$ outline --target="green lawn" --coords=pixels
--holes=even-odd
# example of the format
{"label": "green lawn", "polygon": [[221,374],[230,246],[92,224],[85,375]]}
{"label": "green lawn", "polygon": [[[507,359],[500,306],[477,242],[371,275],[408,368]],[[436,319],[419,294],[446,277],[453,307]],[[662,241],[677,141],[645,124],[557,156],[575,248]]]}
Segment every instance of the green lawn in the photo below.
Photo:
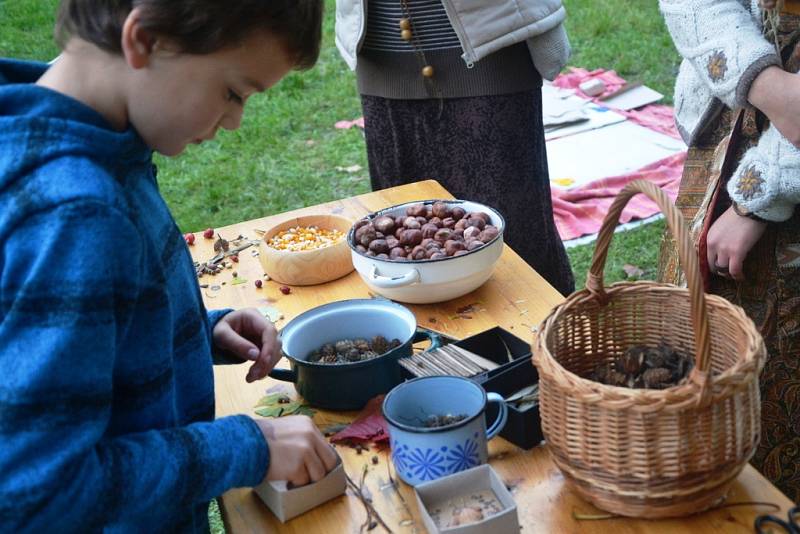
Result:
{"label": "green lawn", "polygon": [[[250,98],[241,128],[234,132],[220,132],[217,139],[200,147],[192,146],[176,159],[158,158],[160,186],[181,228],[186,231],[219,226],[369,191],[363,135],[358,129],[337,130],[332,127],[337,120],[359,118],[361,111],[353,74],[346,67],[333,45],[333,1],[327,1],[323,51],[318,65],[309,72],[293,73],[266,94]],[[679,62],[659,13],[656,0],[564,0],[569,14],[567,25],[574,51],[570,64],[587,68],[613,68],[626,79],[640,81],[667,95],[671,103],[672,86]],[[52,23],[57,0],[0,0],[0,56],[47,60],[59,53],[52,39]],[[625,278],[621,266],[627,262],[645,270],[644,278],[653,278],[662,224],[654,224],[616,236],[606,273],[610,282]],[[579,288],[583,284],[593,248],[590,244],[569,250]],[[336,169],[359,165],[363,170],[354,174]]]}

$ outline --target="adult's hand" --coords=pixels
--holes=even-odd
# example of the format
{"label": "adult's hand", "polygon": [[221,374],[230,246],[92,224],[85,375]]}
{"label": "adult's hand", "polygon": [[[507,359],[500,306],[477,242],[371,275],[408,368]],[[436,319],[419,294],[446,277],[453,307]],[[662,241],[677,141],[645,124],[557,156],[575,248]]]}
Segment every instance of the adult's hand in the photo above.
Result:
{"label": "adult's hand", "polygon": [[270,453],[270,464],[266,476],[266,480],[285,480],[296,486],[301,486],[321,479],[336,466],[337,456],[334,450],[309,418],[305,416],[288,416],[275,419],[255,419],[267,442]]}
{"label": "adult's hand", "polygon": [[251,308],[230,312],[217,322],[213,331],[213,340],[216,347],[242,359],[254,361],[246,377],[247,383],[264,378],[272,369],[281,357],[281,344],[277,337],[277,331],[272,323],[256,310]]}
{"label": "adult's hand", "polygon": [[707,257],[710,270],[721,276],[729,276],[738,281],[744,281],[743,263],[749,252],[762,236],[768,224],[766,223],[740,216],[731,207],[722,214],[710,227],[707,238]]}
{"label": "adult's hand", "polygon": [[800,75],[787,72],[776,66],[772,66],[763,70],[755,79],[751,85],[748,95],[749,102],[765,114],[786,140],[800,149]]}

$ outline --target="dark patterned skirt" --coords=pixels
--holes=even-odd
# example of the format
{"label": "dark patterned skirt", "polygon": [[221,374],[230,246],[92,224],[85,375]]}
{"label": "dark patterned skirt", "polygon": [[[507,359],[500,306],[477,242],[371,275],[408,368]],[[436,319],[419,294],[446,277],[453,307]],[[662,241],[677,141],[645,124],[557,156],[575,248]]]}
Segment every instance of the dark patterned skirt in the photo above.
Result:
{"label": "dark patterned skirt", "polygon": [[404,100],[362,95],[367,150],[372,188],[378,190],[426,179],[435,179],[457,198],[486,204],[500,211],[506,219],[505,241],[529,264],[563,295],[574,291],[574,281],[568,258],[554,223],[542,120],[540,90],[512,94],[448,99]]}
{"label": "dark patterned skirt", "polygon": [[[796,209],[793,218],[781,223],[770,223],[762,238],[749,253],[744,265],[745,281],[741,283],[715,275],[711,276],[710,292],[721,296],[742,307],[758,328],[765,341],[768,357],[760,378],[762,409],[762,424],[761,441],[751,463],[796,503],[800,503],[800,209]],[[702,203],[710,178],[712,158],[717,145],[730,131],[733,113],[726,109],[704,137],[689,149],[676,204],[688,222],[692,220]],[[737,156],[741,158],[745,150],[756,143],[765,125],[763,116],[750,109],[745,113]],[[677,254],[670,236],[664,237],[660,259],[659,279],[676,284],[681,278],[677,263]],[[782,18],[781,25],[789,26],[782,36],[795,38],[800,18],[792,15]],[[730,200],[723,187],[713,216],[717,217],[730,206]],[[786,68],[797,72],[799,65],[790,61]]]}

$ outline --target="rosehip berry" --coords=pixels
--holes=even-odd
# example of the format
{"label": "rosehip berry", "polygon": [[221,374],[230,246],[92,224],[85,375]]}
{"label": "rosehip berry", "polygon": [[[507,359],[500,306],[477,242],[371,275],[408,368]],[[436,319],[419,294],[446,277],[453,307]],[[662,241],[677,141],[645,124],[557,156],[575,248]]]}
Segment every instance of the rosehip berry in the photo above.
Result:
{"label": "rosehip berry", "polygon": [[188,246],[189,245],[193,245],[195,241],[195,235],[192,233],[187,233],[185,234],[184,235],[184,239]]}
{"label": "rosehip berry", "polygon": [[263,283],[262,280],[258,279],[256,279],[254,283],[255,283],[256,288],[262,288]]}
{"label": "rosehip berry", "polygon": [[204,238],[209,239],[213,238],[214,236],[214,229],[212,228],[207,228],[203,233]]}
{"label": "rosehip berry", "polygon": [[282,286],[281,285],[280,290],[282,294],[287,295],[291,293],[291,288],[290,288],[287,286]]}
{"label": "rosehip berry", "polygon": [[238,255],[233,255],[229,257],[233,262],[238,263],[239,261]]}

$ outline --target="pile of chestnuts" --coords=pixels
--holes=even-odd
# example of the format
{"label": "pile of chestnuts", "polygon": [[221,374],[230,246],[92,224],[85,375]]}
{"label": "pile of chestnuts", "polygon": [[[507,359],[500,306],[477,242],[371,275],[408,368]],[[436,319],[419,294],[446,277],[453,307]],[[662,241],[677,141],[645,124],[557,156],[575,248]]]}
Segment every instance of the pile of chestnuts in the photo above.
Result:
{"label": "pile of chestnuts", "polygon": [[462,255],[484,246],[496,238],[500,233],[499,228],[492,224],[490,215],[484,212],[468,212],[458,204],[438,201],[430,205],[419,203],[408,206],[403,214],[394,216],[388,215],[362,219],[354,225],[353,244],[358,251],[367,256],[388,260],[433,260]]}

